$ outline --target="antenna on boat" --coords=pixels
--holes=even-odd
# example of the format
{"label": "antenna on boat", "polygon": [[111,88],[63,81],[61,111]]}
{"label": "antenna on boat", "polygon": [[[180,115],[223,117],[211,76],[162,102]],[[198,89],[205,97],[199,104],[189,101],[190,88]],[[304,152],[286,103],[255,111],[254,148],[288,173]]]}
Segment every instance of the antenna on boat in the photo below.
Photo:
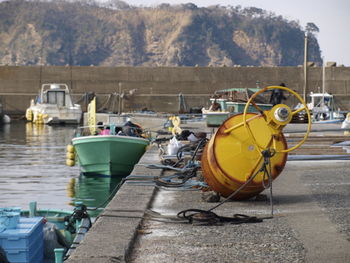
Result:
{"label": "antenna on boat", "polygon": [[42,81],[42,63],[40,63],[40,67],[39,78],[39,86],[41,89]]}
{"label": "antenna on boat", "polygon": [[41,42],[40,57],[40,64],[39,79],[39,88],[41,88],[42,82],[42,74],[43,58],[43,41]]}

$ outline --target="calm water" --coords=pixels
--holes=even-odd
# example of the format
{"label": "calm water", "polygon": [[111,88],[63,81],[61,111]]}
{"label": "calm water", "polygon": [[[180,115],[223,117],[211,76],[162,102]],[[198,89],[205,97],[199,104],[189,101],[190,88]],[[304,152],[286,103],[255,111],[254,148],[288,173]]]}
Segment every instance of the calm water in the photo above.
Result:
{"label": "calm water", "polygon": [[66,144],[69,144],[73,136],[75,127],[71,126],[51,126],[45,125],[39,126],[21,121],[17,121],[0,128],[0,207],[9,206],[19,206],[27,210],[29,201],[38,201],[38,208],[49,208],[72,209],[75,200],[82,201],[89,207],[96,207],[103,203],[108,197],[118,183],[115,179],[96,177],[98,178],[80,176],[79,168],[77,165],[73,167],[69,167],[65,165]]}

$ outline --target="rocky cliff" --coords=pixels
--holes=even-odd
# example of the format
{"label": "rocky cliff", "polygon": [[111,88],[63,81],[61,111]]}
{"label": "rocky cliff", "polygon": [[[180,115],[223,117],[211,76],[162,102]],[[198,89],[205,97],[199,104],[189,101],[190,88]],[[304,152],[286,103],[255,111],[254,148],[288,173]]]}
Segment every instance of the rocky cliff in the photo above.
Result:
{"label": "rocky cliff", "polygon": [[[91,1],[27,1],[14,0],[0,2],[0,65],[84,65],[117,66],[230,66],[238,65],[247,66],[294,66],[303,64],[304,48],[304,33],[298,23],[257,8],[242,9],[238,7],[227,7],[215,6],[200,8],[192,4],[176,5],[163,4],[156,7],[133,7],[124,2],[113,0],[101,5]],[[309,61],[321,63],[320,49],[316,37],[310,34]]]}

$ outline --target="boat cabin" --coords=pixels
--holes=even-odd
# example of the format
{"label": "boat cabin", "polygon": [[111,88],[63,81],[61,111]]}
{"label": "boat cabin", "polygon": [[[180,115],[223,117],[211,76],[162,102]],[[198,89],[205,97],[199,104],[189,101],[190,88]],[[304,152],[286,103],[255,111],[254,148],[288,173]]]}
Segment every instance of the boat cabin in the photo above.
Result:
{"label": "boat cabin", "polygon": [[42,87],[40,97],[40,103],[58,105],[56,106],[63,107],[73,107],[73,105],[69,92],[68,86],[65,84],[43,84]]}
{"label": "boat cabin", "polygon": [[327,120],[341,119],[345,116],[341,113],[339,109],[336,109],[334,98],[334,96],[328,93],[312,93],[311,91],[310,95],[311,101],[307,105],[311,112],[314,121]]}
{"label": "boat cabin", "polygon": [[309,109],[320,108],[327,106],[329,109],[333,109],[334,107],[334,96],[328,93],[312,93],[312,92],[310,93],[311,101],[308,105]]}

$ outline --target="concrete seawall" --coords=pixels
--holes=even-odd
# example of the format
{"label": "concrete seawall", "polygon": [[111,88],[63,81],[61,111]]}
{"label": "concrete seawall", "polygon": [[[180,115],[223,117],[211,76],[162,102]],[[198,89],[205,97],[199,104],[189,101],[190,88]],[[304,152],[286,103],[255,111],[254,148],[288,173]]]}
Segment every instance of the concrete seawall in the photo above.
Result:
{"label": "concrete seawall", "polygon": [[[146,185],[129,184],[126,182],[101,214],[97,221],[90,230],[82,242],[66,263],[91,262],[101,263],[114,262],[124,262],[129,260],[131,256],[131,250],[137,237],[137,229],[141,227],[143,221],[144,213],[150,207],[156,190],[153,185],[145,186]],[[161,170],[156,170],[148,169],[142,165],[136,165],[132,174],[149,177],[150,181],[154,177],[159,176]],[[146,153],[140,161],[140,164],[150,164],[155,162],[158,158],[158,150],[154,147]]]}
{"label": "concrete seawall", "polygon": [[[37,96],[41,83],[67,83],[72,89],[75,101],[79,100],[86,92],[96,92],[102,104],[110,93],[119,93],[119,82],[123,93],[136,89],[136,93],[129,98],[123,100],[123,110],[140,110],[144,108],[151,110],[163,112],[179,112],[179,93],[183,94],[187,108],[207,106],[209,97],[215,90],[231,88],[255,88],[257,84],[261,87],[272,85],[277,85],[282,82],[286,83],[288,87],[302,94],[304,82],[302,67],[224,67],[220,68],[208,67],[89,67],[69,66],[65,67],[57,66],[17,66],[0,66],[0,96],[6,112],[22,114],[29,105],[31,99]],[[325,71],[326,91],[336,95],[338,104],[344,109],[350,109],[350,67],[328,67]],[[307,94],[311,91],[317,92],[322,90],[322,67],[310,67],[308,71],[308,87]],[[290,105],[296,101],[289,101]]]}

